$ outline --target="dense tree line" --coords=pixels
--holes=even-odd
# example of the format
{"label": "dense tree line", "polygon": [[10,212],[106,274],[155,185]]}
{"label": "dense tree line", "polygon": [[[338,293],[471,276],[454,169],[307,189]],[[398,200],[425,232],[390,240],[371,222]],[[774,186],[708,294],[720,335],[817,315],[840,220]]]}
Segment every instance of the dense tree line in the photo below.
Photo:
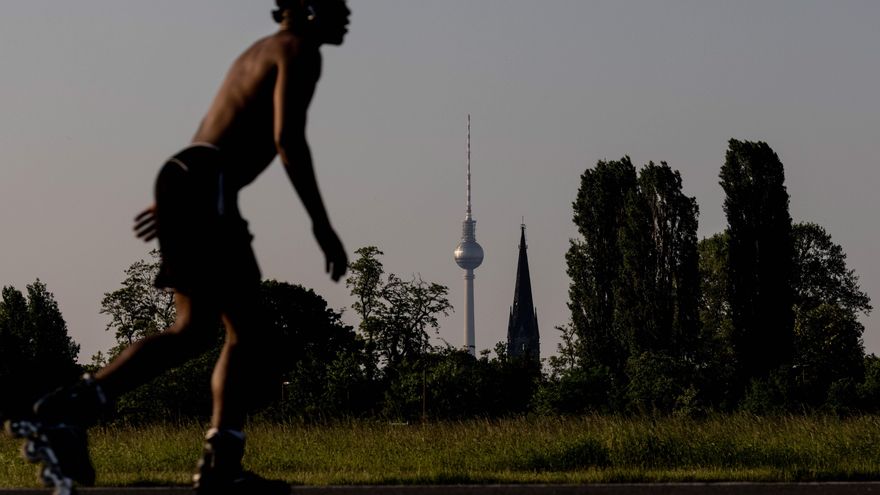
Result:
{"label": "dense tree line", "polygon": [[877,357],[864,355],[858,316],[871,312],[869,297],[859,288],[857,275],[846,266],[844,251],[819,224],[792,222],[782,162],[766,143],[731,140],[720,175],[728,226],[726,231],[696,242],[697,208],[694,199],[683,195],[680,175],[667,166],[650,163],[637,172],[628,157],[612,162],[602,161],[582,175],[573,218],[581,238],[572,241],[567,257],[570,288],[571,323],[562,328],[563,342],[546,379],[544,397],[560,413],[593,410],[697,414],[711,410],[744,409],[759,413],[822,410],[841,412],[876,409]]}
{"label": "dense tree line", "polygon": [[[347,283],[354,298],[353,308],[361,320],[357,330],[343,323],[340,313],[328,307],[327,302],[311,290],[295,285],[271,280],[261,283],[260,312],[266,338],[270,340],[264,365],[270,368],[272,379],[263,384],[255,384],[253,413],[274,420],[319,420],[344,417],[381,417],[397,420],[415,420],[425,416],[433,418],[455,418],[528,412],[532,395],[540,380],[540,369],[525,361],[508,359],[502,345],[491,360],[487,352],[478,359],[447,345],[431,344],[430,334],[438,328],[438,316],[451,310],[446,287],[414,277],[407,280],[385,272],[380,259],[383,253],[375,246],[358,249]],[[115,419],[130,422],[200,418],[210,413],[209,379],[222,342],[222,330],[219,325],[216,332],[206,336],[204,354],[120,398],[116,404]],[[157,260],[136,262],[127,271],[121,288],[104,296],[103,311],[112,317],[107,329],[114,332],[118,345],[109,354],[109,359],[132,339],[143,338],[175,317],[165,294],[153,288],[150,283],[157,267]],[[94,358],[94,367],[106,362],[104,355]]]}
{"label": "dense tree line", "polygon": [[[261,283],[260,316],[267,350],[264,363],[272,378],[253,387],[253,413],[274,420],[375,417],[398,421],[535,414],[577,414],[589,412],[702,415],[714,411],[746,410],[757,413],[821,411],[843,414],[880,409],[880,358],[865,354],[859,317],[873,309],[842,249],[821,225],[792,222],[782,163],[767,143],[731,140],[720,173],[728,228],[699,241],[697,237],[698,206],[694,198],[684,194],[681,174],[665,163],[649,163],[637,169],[628,158],[600,162],[584,171],[572,215],[580,237],[572,240],[565,259],[569,278],[570,322],[559,328],[563,343],[542,369],[532,360],[509,357],[503,342],[475,357],[436,338],[440,317],[451,312],[447,288],[416,275],[406,278],[385,271],[380,248],[369,246],[356,251],[347,282],[359,322],[354,329],[319,294],[300,286],[272,280]],[[19,413],[40,394],[82,373],[75,360],[79,348],[71,339],[52,293],[38,280],[23,293],[6,286],[0,302],[0,379],[4,413]],[[203,337],[204,354],[118,399],[107,420],[133,422],[203,418],[210,413],[209,379],[223,340],[220,323]],[[107,293],[100,304],[117,345],[94,356],[87,370],[98,368],[135,341],[162,330],[175,319],[172,295],[153,288],[159,253],[129,266],[119,289]]]}

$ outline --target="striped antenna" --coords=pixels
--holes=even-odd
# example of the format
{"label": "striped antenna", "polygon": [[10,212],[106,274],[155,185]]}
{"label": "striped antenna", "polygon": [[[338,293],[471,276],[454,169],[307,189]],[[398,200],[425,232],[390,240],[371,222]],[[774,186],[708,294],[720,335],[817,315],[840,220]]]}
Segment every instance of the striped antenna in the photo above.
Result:
{"label": "striped antenna", "polygon": [[467,209],[466,213],[468,219],[471,218],[471,147],[470,143],[471,125],[471,121],[470,114],[468,114],[467,119]]}

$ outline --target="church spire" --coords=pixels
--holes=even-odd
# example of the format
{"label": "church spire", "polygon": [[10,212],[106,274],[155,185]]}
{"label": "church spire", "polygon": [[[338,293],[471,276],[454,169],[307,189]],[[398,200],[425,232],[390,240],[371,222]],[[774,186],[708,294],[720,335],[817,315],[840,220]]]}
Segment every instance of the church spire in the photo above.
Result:
{"label": "church spire", "polygon": [[536,361],[540,361],[540,352],[539,333],[536,312],[533,301],[527,253],[527,247],[525,233],[525,225],[524,222],[521,226],[521,232],[514,298],[510,313],[508,329],[508,354],[512,357],[529,356]]}

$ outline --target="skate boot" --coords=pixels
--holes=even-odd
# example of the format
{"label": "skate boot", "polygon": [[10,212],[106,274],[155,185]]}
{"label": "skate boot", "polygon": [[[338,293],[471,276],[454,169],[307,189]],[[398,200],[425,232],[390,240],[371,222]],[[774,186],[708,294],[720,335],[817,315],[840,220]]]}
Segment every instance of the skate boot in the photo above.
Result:
{"label": "skate boot", "polygon": [[72,425],[49,424],[31,420],[21,420],[19,421],[8,421],[5,426],[7,434],[15,438],[20,438],[25,440],[22,450],[24,458],[31,463],[40,464],[39,477],[45,486],[55,488],[54,495],[70,495],[74,493],[73,489],[74,483],[87,486],[93,485],[95,480],[95,472],[89,458],[86,432],[84,428]]}
{"label": "skate boot", "polygon": [[217,494],[230,495],[248,494],[259,495],[287,495],[291,492],[288,484],[279,480],[269,480],[244,470],[241,463],[244,452],[245,438],[243,433],[229,430],[210,429],[206,435],[203,456],[198,463],[196,472],[193,477],[194,489],[197,495],[213,495]]}
{"label": "skate boot", "polygon": [[5,426],[8,435],[24,440],[23,455],[29,462],[41,464],[39,475],[45,485],[55,488],[55,495],[68,495],[72,493],[74,482],[87,486],[95,484],[95,472],[89,457],[86,428],[97,419],[99,411],[106,406],[107,401],[101,389],[89,375],[85,375],[81,380],[72,386],[56,390],[38,401],[34,407],[35,417],[31,419],[8,421]]}
{"label": "skate boot", "polygon": [[85,428],[93,425],[108,408],[108,400],[103,390],[90,374],[85,374],[79,381],[70,386],[57,389],[38,400],[33,407],[35,415],[43,423],[73,424]]}

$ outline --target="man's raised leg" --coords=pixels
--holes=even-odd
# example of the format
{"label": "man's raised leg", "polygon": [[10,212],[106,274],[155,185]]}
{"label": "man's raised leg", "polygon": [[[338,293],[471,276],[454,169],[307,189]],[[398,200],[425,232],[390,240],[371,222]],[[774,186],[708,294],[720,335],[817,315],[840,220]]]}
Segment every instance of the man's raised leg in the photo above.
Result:
{"label": "man's raised leg", "polygon": [[217,327],[220,315],[214,303],[206,298],[176,292],[174,297],[176,312],[175,323],[161,333],[147,337],[132,344],[108,365],[96,374],[97,383],[110,395],[115,397],[133,389],[167,370],[183,363],[205,349]]}

